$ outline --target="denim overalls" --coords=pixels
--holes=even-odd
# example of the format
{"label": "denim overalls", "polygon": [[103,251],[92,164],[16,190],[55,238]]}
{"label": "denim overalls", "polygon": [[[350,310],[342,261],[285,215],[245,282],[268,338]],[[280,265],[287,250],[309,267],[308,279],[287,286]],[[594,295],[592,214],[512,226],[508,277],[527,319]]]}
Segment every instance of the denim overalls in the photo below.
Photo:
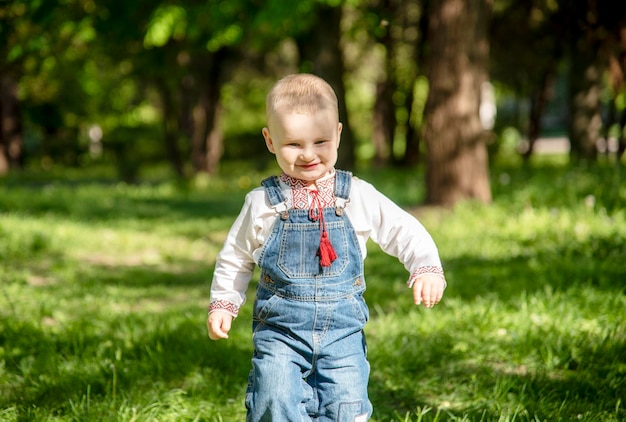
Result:
{"label": "denim overalls", "polygon": [[315,421],[361,422],[368,419],[372,411],[367,392],[369,372],[363,329],[368,319],[368,310],[362,295],[365,290],[362,254],[352,225],[342,210],[349,197],[351,173],[337,170],[335,185],[336,206],[322,209],[326,230],[337,256],[330,266],[321,266],[318,251],[320,243],[320,222],[311,220],[308,209],[287,209],[276,176],[262,181],[270,202],[278,214],[276,223],[261,252],[258,263],[261,273],[253,310],[253,336],[254,352],[246,400],[248,422],[266,421],[271,422]]}

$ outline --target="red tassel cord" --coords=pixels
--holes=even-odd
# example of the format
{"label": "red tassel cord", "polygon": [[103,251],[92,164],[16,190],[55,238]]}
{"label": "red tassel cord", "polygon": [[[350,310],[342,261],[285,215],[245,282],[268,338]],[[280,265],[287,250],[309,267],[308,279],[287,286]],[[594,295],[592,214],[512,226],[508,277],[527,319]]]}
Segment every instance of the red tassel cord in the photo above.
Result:
{"label": "red tassel cord", "polygon": [[319,250],[316,255],[320,257],[320,265],[323,267],[329,267],[337,257],[337,255],[331,243],[326,230],[323,209],[317,191],[311,191],[313,198],[309,214],[310,217],[313,221],[320,220],[320,232],[321,230]]}
{"label": "red tassel cord", "polygon": [[328,237],[326,230],[323,230],[320,240],[320,244],[318,254],[320,257],[320,264],[325,267],[330,266],[333,261],[337,259],[337,255]]}

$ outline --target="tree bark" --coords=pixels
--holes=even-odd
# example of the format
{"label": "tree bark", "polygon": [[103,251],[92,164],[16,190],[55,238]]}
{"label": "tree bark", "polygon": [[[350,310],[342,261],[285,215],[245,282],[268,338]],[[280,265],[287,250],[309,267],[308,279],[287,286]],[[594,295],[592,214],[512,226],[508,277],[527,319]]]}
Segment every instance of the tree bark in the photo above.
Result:
{"label": "tree bark", "polygon": [[542,76],[541,83],[536,92],[531,99],[531,104],[529,116],[528,141],[528,146],[527,150],[523,152],[522,156],[525,162],[529,161],[533,153],[535,144],[541,131],[541,121],[548,98],[549,86],[552,75],[545,71]]}
{"label": "tree bark", "polygon": [[393,139],[396,127],[395,110],[393,102],[393,85],[388,76],[387,79],[376,84],[376,96],[373,113],[373,141],[375,153],[374,158],[374,166],[378,168],[384,167],[392,153],[390,148],[393,148]]}
{"label": "tree bark", "polygon": [[161,101],[163,119],[164,141],[167,157],[174,172],[179,177],[184,177],[184,169],[179,144],[179,125],[178,114],[175,102],[174,95],[168,86],[167,82],[160,80],[157,84]]}
{"label": "tree bark", "polygon": [[214,53],[198,58],[193,67],[194,78],[197,82],[191,88],[197,100],[192,113],[192,124],[189,136],[191,140],[191,160],[195,172],[203,172],[209,174],[216,174],[219,169],[219,165],[223,152],[223,136],[221,124],[221,91],[228,77],[228,71],[236,57],[228,49],[224,48]]}
{"label": "tree bark", "polygon": [[[413,53],[416,64],[416,74],[410,89],[407,93],[405,104],[409,115],[409,119],[417,112],[414,111],[415,95],[414,95],[417,79],[419,76],[427,76],[425,68],[427,47],[429,44],[429,25],[430,17],[428,12],[430,9],[430,0],[422,0],[420,3],[420,11],[419,18],[417,22],[418,33],[421,40],[414,47]],[[420,147],[423,140],[424,126],[424,110],[417,110],[422,113],[422,119],[417,119],[413,124],[410,120],[407,126],[406,141],[406,147],[403,159],[402,164],[406,166],[411,166],[418,165],[422,157]]]}
{"label": "tree bark", "polygon": [[211,81],[209,79],[206,84],[202,84],[202,88],[192,114],[193,123],[190,134],[191,144],[191,161],[193,166],[194,172],[198,173],[217,174],[219,167],[219,163],[223,150],[223,146],[222,142],[223,138],[220,125],[220,111],[221,107],[219,98],[221,90],[221,84],[216,80]]}
{"label": "tree bark", "polygon": [[[619,85],[622,89],[624,87],[626,71],[626,18],[623,18],[617,30],[618,50],[618,56],[616,60],[620,75],[619,80]],[[617,158],[617,163],[620,164],[623,156],[626,151],[626,135],[625,131],[626,127],[626,109],[624,109],[619,122],[620,134],[618,138]]]}
{"label": "tree bark", "polygon": [[205,143],[206,145],[206,165],[205,169],[206,173],[212,175],[218,173],[220,161],[223,153],[223,133],[221,125],[222,108],[221,104],[218,100],[212,109],[212,113],[213,117],[211,126],[208,132]]}
{"label": "tree bark", "polygon": [[427,71],[430,87],[426,107],[426,123],[424,139],[428,149],[426,203],[437,205],[451,206],[464,199],[475,199],[487,203],[491,201],[491,191],[488,172],[488,158],[485,133],[479,118],[480,92],[481,86],[487,79],[489,44],[486,31],[491,8],[491,0],[432,0],[431,5],[429,31],[429,52],[427,60]]}
{"label": "tree bark", "polygon": [[20,110],[17,95],[17,82],[11,77],[3,74],[0,79],[0,175],[5,175],[9,173],[11,169],[23,168],[23,142]]}
{"label": "tree bark", "polygon": [[372,140],[374,147],[374,166],[378,168],[384,167],[393,157],[394,141],[397,123],[396,118],[396,109],[393,99],[394,94],[397,88],[394,70],[395,41],[392,32],[398,18],[398,2],[390,0],[382,0],[375,5],[385,11],[379,16],[381,32],[374,31],[376,41],[384,48],[385,52],[383,60],[383,71],[380,80],[376,83],[375,92],[375,100],[373,110]]}
{"label": "tree bark", "polygon": [[334,89],[338,100],[339,118],[343,125],[337,166],[346,169],[353,169],[355,164],[355,143],[349,120],[345,98],[345,86],[343,81],[344,69],[344,61],[342,51],[340,46],[342,10],[341,6],[334,7],[326,5],[319,5],[317,12],[317,20],[306,33],[295,38],[300,56],[301,70],[312,73],[326,80]]}
{"label": "tree bark", "polygon": [[568,129],[571,148],[571,157],[575,160],[584,160],[595,161],[597,157],[597,145],[600,135],[602,123],[600,112],[603,68],[602,61],[598,54],[598,49],[586,40],[581,39],[571,55],[570,84],[570,116]]}
{"label": "tree bark", "polygon": [[420,160],[420,151],[421,131],[415,126],[418,124],[412,124],[410,119],[414,112],[413,107],[415,95],[414,97],[413,89],[407,93],[406,101],[405,102],[409,117],[409,121],[407,125],[406,138],[406,148],[401,162],[405,167],[414,166],[418,164]]}
{"label": "tree bark", "polygon": [[625,131],[626,125],[626,109],[622,111],[620,122],[621,133],[620,133],[618,146],[617,157],[617,162],[620,163],[624,154],[626,151],[626,135]]}

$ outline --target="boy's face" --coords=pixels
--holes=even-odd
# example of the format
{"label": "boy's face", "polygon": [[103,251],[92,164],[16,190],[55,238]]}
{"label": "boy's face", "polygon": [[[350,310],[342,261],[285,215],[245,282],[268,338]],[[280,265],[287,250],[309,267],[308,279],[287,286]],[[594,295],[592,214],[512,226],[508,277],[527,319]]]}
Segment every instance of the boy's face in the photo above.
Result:
{"label": "boy's face", "polygon": [[322,109],[310,114],[287,113],[279,112],[275,113],[271,116],[267,127],[262,130],[268,150],[275,155],[279,166],[283,172],[292,177],[312,183],[326,175],[331,171],[336,163],[342,125],[338,122],[336,113],[329,109]]}

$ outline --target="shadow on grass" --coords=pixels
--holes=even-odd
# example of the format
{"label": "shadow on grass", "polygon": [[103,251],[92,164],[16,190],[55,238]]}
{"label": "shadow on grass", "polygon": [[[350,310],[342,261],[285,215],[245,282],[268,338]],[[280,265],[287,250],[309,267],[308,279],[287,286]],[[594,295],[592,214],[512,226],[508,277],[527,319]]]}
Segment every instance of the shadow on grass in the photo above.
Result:
{"label": "shadow on grass", "polygon": [[191,219],[202,219],[227,217],[234,219],[243,204],[244,192],[159,192],[157,188],[146,188],[146,192],[125,190],[117,191],[114,187],[88,186],[72,189],[54,186],[40,188],[23,188],[14,191],[6,189],[0,197],[0,211],[36,216],[50,215],[82,221],[111,221],[135,219],[144,220],[170,220],[177,221]]}
{"label": "shadow on grass", "polygon": [[[70,400],[78,401],[88,390],[102,400],[140,402],[153,391],[180,388],[216,404],[226,397],[242,398],[251,356],[248,315],[243,315],[228,342],[209,343],[204,326],[205,309],[176,300],[199,291],[207,297],[212,267],[198,268],[199,263],[177,259],[174,265],[109,266],[93,264],[79,270],[75,280],[60,285],[43,286],[63,301],[102,294],[112,303],[118,301],[138,311],[106,316],[106,310],[89,309],[66,325],[47,327],[44,321],[9,319],[0,320],[0,343],[5,357],[0,378],[0,405],[47,406],[55,414],[65,414]],[[625,397],[623,364],[614,357],[626,355],[623,339],[592,343],[575,337],[562,338],[555,369],[513,367],[507,362],[485,362],[474,357],[486,357],[479,340],[464,352],[456,347],[459,339],[443,331],[397,352],[380,345],[370,351],[373,369],[372,396],[380,415],[392,419],[396,413],[414,411],[417,405],[439,405],[428,398],[441,395],[431,385],[440,383],[451,396],[460,391],[475,403],[460,410],[472,420],[498,420],[499,406],[520,404],[529,414],[546,420],[556,414],[576,417],[589,411],[610,413],[617,397]],[[458,257],[444,262],[450,286],[446,295],[468,302],[483,296],[494,297],[506,304],[517,300],[525,292],[542,291],[546,285],[561,291],[586,285],[604,291],[625,293],[626,242],[609,236],[592,238],[590,243],[522,244],[521,253],[503,258],[481,258],[479,254]],[[189,195],[130,192],[96,188],[69,190],[43,187],[0,196],[0,209],[26,215],[48,214],[87,221],[117,221],[139,219],[162,224],[176,220],[235,217],[243,201],[243,193],[194,193]],[[404,284],[408,275],[398,262],[381,252],[371,252],[366,265],[369,307],[387,313],[412,308],[411,297]],[[594,194],[602,204],[612,198],[611,208],[619,208],[619,195],[610,195],[609,187],[601,187],[601,178],[594,179],[578,192],[565,183],[573,177],[580,182],[582,174],[561,172],[557,182],[563,186],[546,195],[541,182],[525,193],[531,203],[561,204],[564,194],[571,205],[583,195]],[[7,252],[7,256],[29,258],[37,252],[53,260],[62,258],[35,239]],[[495,194],[510,195],[526,184],[525,173],[513,174],[510,188],[499,187]],[[151,314],[131,306],[143,299],[159,300],[166,306]],[[548,334],[540,331],[527,341],[541,351]],[[555,174],[547,170],[532,176],[550,183]],[[116,287],[127,288],[125,297],[118,297],[105,290]],[[476,392],[492,391],[492,397],[471,397]],[[451,327],[451,332],[461,332],[464,327]],[[564,414],[554,407],[566,406]]]}
{"label": "shadow on grass", "polygon": [[[185,390],[188,396],[212,403],[222,402],[229,397],[242,397],[248,375],[251,347],[248,340],[236,341],[249,326],[240,327],[232,333],[235,340],[215,343],[209,340],[205,326],[212,266],[178,260],[174,263],[178,270],[166,270],[173,265],[107,266],[60,261],[55,271],[64,275],[64,279],[33,285],[24,280],[9,280],[23,291],[32,293],[32,299],[19,299],[15,305],[7,295],[10,306],[3,311],[0,326],[0,408],[17,407],[25,417],[35,408],[45,409],[47,414],[70,415],[72,403],[76,404],[88,396],[95,402],[109,402],[112,406],[123,401],[139,406],[144,405],[161,392],[179,388]],[[23,309],[29,309],[35,314],[23,314]],[[30,309],[39,303],[39,309]]]}
{"label": "shadow on grass", "polygon": [[202,318],[194,319],[197,309],[188,309],[187,315],[176,312],[161,313],[152,317],[130,314],[112,318],[95,315],[77,320],[61,329],[53,331],[25,322],[5,320],[0,323],[0,344],[12,347],[5,362],[0,391],[0,407],[17,406],[25,411],[33,407],[46,408],[52,414],[71,414],[71,402],[77,403],[87,394],[94,400],[115,402],[117,398],[139,407],[159,392],[178,388],[186,390],[189,396],[197,396],[209,402],[218,403],[228,397],[239,397],[247,380],[248,366],[241,363],[248,361],[251,352],[246,342],[234,341],[214,343],[208,339]]}
{"label": "shadow on grass", "polygon": [[[432,336],[416,336],[414,332],[407,331],[405,342],[400,334],[389,347],[381,338],[373,342],[378,346],[370,348],[370,360],[372,364],[371,396],[376,408],[378,420],[403,420],[406,414],[430,408],[430,412],[422,420],[453,420],[464,417],[468,420],[500,420],[506,414],[517,420],[619,420],[626,418],[626,411],[619,401],[626,396],[626,370],[620,357],[626,355],[626,340],[622,332],[609,332],[605,338],[589,338],[582,334],[564,334],[549,327],[534,330],[516,346],[506,337],[501,344],[493,344],[493,339],[476,329],[466,324],[479,323],[475,315],[458,321]],[[537,293],[540,297],[548,286],[551,292],[572,292],[576,298],[588,288],[604,293],[601,297],[626,294],[626,242],[613,235],[592,237],[586,242],[547,242],[515,247],[522,253],[501,258],[481,258],[479,254],[455,257],[444,262],[449,285],[445,296],[469,303],[483,298],[517,308],[521,298]],[[366,294],[373,318],[394,313],[400,318],[412,309],[410,295],[403,283],[408,275],[396,259],[374,249],[370,254],[365,268],[369,287]],[[525,361],[537,362],[543,360],[547,361],[532,368],[514,362]],[[449,333],[466,333],[470,339],[454,337]],[[508,350],[512,354],[504,356],[497,355]],[[450,397],[450,402],[442,401],[441,397]],[[459,396],[464,405],[458,405]]]}
{"label": "shadow on grass", "polygon": [[609,163],[598,163],[594,164],[584,163],[567,165],[552,163],[542,163],[528,166],[499,166],[491,169],[493,199],[500,203],[515,203],[522,200],[528,204],[547,208],[574,207],[587,198],[592,198],[598,207],[602,207],[610,212],[622,210],[625,204],[624,180],[626,173],[623,166],[616,165]]}
{"label": "shadow on grass", "polygon": [[[561,347],[553,358],[559,362],[554,367],[541,366],[530,368],[507,359],[497,360],[480,359],[486,345],[476,338],[475,349],[461,350],[457,347],[459,340],[445,331],[433,336],[420,337],[418,341],[396,352],[383,348],[371,350],[370,357],[373,370],[370,384],[371,398],[375,404],[377,420],[393,420],[419,409],[431,409],[430,414],[422,420],[455,420],[459,418],[474,421],[502,420],[506,414],[516,420],[622,420],[626,415],[626,410],[621,402],[626,393],[626,369],[620,363],[620,357],[626,354],[624,338],[617,335],[608,337],[602,342],[590,342],[584,338],[572,336],[560,339]],[[536,332],[528,340],[537,346],[537,354],[546,340],[546,333]],[[452,326],[450,332],[458,332]],[[459,401],[467,404],[459,407]]]}
{"label": "shadow on grass", "polygon": [[[446,260],[444,264],[448,286],[446,296],[472,300],[478,297],[494,297],[505,303],[518,299],[521,294],[544,290],[546,286],[550,286],[556,291],[565,291],[583,286],[588,286],[598,290],[626,293],[626,241],[615,236],[596,237],[585,243],[570,243],[553,246],[534,245],[521,255],[502,258],[482,258],[476,255],[463,256]],[[366,277],[368,284],[366,295],[371,305],[390,312],[395,311],[401,302],[408,302],[404,297],[410,295],[404,284],[409,275],[395,258],[376,250],[369,253],[366,265]]]}
{"label": "shadow on grass", "polygon": [[92,287],[97,289],[103,286],[117,286],[127,288],[141,288],[148,292],[152,289],[168,288],[175,289],[183,287],[199,287],[209,289],[214,265],[203,265],[197,261],[177,259],[174,264],[170,263],[151,265],[118,265],[114,266],[108,265],[91,265],[82,269],[77,277],[82,279],[81,283],[87,291]]}
{"label": "shadow on grass", "polygon": [[[45,406],[51,413],[69,414],[69,400],[76,402],[89,391],[94,400],[123,400],[140,405],[155,391],[182,388],[189,396],[215,403],[223,402],[227,396],[242,401],[250,360],[249,315],[242,315],[230,341],[215,343],[208,341],[204,325],[205,311],[195,306],[179,303],[153,315],[144,311],[111,316],[96,309],[85,309],[85,314],[70,324],[51,330],[43,326],[16,320],[0,321],[0,345],[11,348],[5,363],[0,402],[3,406],[18,405],[22,410],[32,406]],[[380,420],[391,420],[420,406],[439,406],[428,398],[442,395],[442,389],[450,395],[465,394],[476,404],[455,410],[471,420],[498,420],[503,405],[518,406],[532,416],[545,420],[556,414],[574,417],[587,412],[611,413],[610,400],[623,397],[626,375],[614,359],[626,353],[624,342],[610,339],[604,343],[591,343],[576,337],[559,339],[563,346],[558,352],[556,369],[512,367],[510,362],[486,362],[472,358],[482,355],[480,339],[465,352],[456,348],[459,339],[445,331],[391,352],[383,343],[369,351],[373,370],[371,384],[372,397]],[[497,261],[465,257],[448,263],[449,273],[454,284],[448,293],[467,301],[485,294],[495,295],[504,302],[512,301],[525,291],[540,289],[547,283],[564,290],[577,285],[595,283],[587,275],[598,274],[594,257],[579,253],[575,245],[557,251],[541,252],[534,265],[529,265],[529,256]],[[155,266],[118,267],[92,266],[78,275],[76,284],[68,283],[66,293],[57,286],[49,286],[50,292],[61,297],[107,294],[112,302],[132,303],[133,297],[115,297],[105,288],[120,286],[141,293],[137,298],[158,298],[171,305],[169,298],[179,295],[189,297],[195,287],[208,296],[210,268],[193,269],[191,262],[187,271],[169,272]],[[381,251],[370,263],[367,295],[370,306],[395,311],[410,304],[410,295],[401,281],[393,287],[376,278],[377,273],[385,274],[384,280],[404,277],[404,269]],[[599,279],[597,288],[609,290],[623,289],[623,261],[617,263],[610,259],[606,278]],[[528,341],[540,351],[548,333],[537,332]],[[493,397],[471,397],[474,391],[492,391]],[[465,321],[459,321],[460,327],[450,327],[450,333],[462,332]],[[609,242],[605,246],[621,251],[615,243]],[[466,287],[460,280],[473,280]]]}

